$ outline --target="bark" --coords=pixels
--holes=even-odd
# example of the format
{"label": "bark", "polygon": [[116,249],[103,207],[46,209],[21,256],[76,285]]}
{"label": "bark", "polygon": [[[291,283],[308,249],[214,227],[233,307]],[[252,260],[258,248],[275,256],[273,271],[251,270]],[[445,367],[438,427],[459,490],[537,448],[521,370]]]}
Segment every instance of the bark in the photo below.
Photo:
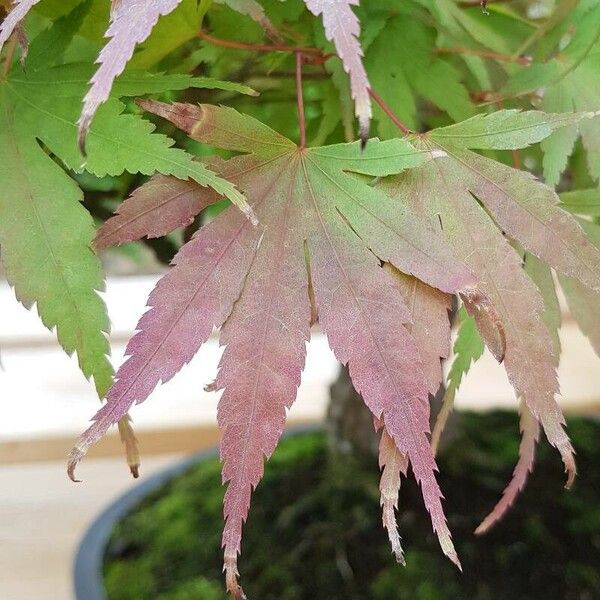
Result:
{"label": "bark", "polygon": [[374,429],[373,417],[360,396],[354,388],[349,376],[347,367],[341,367],[337,380],[330,386],[330,399],[326,419],[326,431],[330,449],[334,455],[341,456],[366,457],[377,456],[378,438]]}
{"label": "bark", "polygon": [[[375,433],[372,415],[353,386],[346,367],[341,367],[338,377],[330,388],[330,400],[326,417],[326,431],[331,452],[337,456],[376,457],[378,453],[379,435]],[[459,426],[459,416],[454,410],[450,416],[440,442],[440,450],[444,449],[455,437]],[[431,398],[431,411],[430,422],[432,428],[440,408],[445,391],[445,386],[441,386],[435,397]]]}

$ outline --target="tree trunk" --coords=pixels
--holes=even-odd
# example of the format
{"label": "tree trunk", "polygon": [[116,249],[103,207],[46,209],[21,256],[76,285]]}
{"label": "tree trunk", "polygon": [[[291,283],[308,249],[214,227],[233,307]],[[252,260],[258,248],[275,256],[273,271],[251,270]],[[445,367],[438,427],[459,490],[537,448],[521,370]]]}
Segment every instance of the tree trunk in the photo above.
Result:
{"label": "tree trunk", "polygon": [[374,429],[373,417],[360,396],[354,388],[349,376],[347,367],[342,367],[337,378],[330,388],[330,399],[326,419],[326,430],[329,446],[333,454],[339,456],[360,456],[369,457],[377,455],[378,437]]}
{"label": "tree trunk", "polygon": [[[341,367],[338,377],[330,387],[330,400],[326,417],[326,431],[330,449],[334,456],[374,457],[378,454],[379,435],[375,432],[372,415],[359,394],[355,390],[349,376],[347,367]],[[441,450],[453,439],[458,423],[458,416],[454,411],[449,418],[440,443]],[[430,422],[432,428],[440,408],[446,387],[442,385],[435,397],[431,399],[431,409]]]}

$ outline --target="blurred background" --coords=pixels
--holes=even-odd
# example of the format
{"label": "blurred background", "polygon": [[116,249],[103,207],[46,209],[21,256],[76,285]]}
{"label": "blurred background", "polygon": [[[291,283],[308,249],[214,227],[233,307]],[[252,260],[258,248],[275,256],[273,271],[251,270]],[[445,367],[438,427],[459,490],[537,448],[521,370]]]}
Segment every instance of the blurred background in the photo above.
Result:
{"label": "blurred background", "polygon": [[[99,403],[92,386],[82,377],[75,361],[64,354],[53,335],[41,325],[34,308],[29,312],[17,302],[9,285],[0,281],[1,346],[0,395],[5,406],[0,423],[0,571],[2,575],[2,599],[27,600],[35,598],[72,599],[72,566],[75,550],[87,527],[109,503],[134,484],[123,460],[121,445],[115,430],[96,446],[79,468],[81,483],[73,484],[65,474],[66,457],[77,435],[86,428]],[[203,391],[215,376],[220,353],[218,342],[213,337],[176,379],[158,388],[149,401],[133,409],[132,415],[142,454],[141,478],[145,477],[202,448],[214,446],[217,441],[216,410],[219,394]],[[111,343],[115,368],[122,362],[125,345],[145,307],[146,297],[164,269],[151,252],[137,247],[105,255],[108,276],[105,297],[112,322]],[[600,415],[600,362],[564,307],[561,340],[563,348],[560,367],[563,409],[569,414]],[[331,385],[338,373],[338,366],[322,334],[315,330],[309,346],[307,363],[297,400],[289,415],[289,424],[320,422],[324,417]],[[458,410],[486,411],[499,407],[516,409],[514,395],[503,370],[488,353],[473,367],[457,396]]]}

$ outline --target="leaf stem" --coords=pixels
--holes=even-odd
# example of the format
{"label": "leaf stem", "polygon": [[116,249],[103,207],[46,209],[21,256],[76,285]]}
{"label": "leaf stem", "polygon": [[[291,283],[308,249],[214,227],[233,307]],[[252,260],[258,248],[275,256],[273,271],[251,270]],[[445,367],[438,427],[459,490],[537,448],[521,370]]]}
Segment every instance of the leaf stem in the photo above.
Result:
{"label": "leaf stem", "polygon": [[[249,44],[215,37],[200,29],[197,36],[211,44],[227,48],[241,49],[256,52],[269,52],[278,51],[294,53],[296,57],[296,80],[299,120],[301,140],[300,147],[304,148],[306,142],[304,104],[302,90],[302,64],[306,63],[315,64],[322,64],[330,58],[335,57],[340,58],[334,53],[324,53],[320,48],[288,45],[275,43],[271,44]],[[396,126],[405,134],[415,133],[403,123],[385,102],[373,89],[369,89],[369,94]]]}
{"label": "leaf stem", "polygon": [[405,125],[385,102],[371,87],[369,93],[370,97],[379,105],[384,112],[397,127],[405,134],[410,134],[415,133]]}
{"label": "leaf stem", "polygon": [[303,55],[301,51],[296,51],[296,90],[298,109],[298,118],[300,133],[300,148],[304,149],[306,145],[306,135],[305,116],[303,95],[302,76]]}
{"label": "leaf stem", "polygon": [[323,62],[329,58],[337,55],[334,54],[324,54],[322,50],[318,48],[280,44],[276,43],[270,44],[252,44],[246,43],[214,37],[203,30],[199,30],[197,36],[211,44],[227,48],[240,49],[255,52],[274,52],[279,51],[284,52],[299,53],[311,55],[315,55],[311,60],[317,59],[316,62]]}
{"label": "leaf stem", "polygon": [[506,62],[524,65],[531,65],[532,59],[526,56],[512,56],[491,51],[462,47],[441,47],[434,50],[434,54],[461,54],[470,55],[493,59],[502,62]]}

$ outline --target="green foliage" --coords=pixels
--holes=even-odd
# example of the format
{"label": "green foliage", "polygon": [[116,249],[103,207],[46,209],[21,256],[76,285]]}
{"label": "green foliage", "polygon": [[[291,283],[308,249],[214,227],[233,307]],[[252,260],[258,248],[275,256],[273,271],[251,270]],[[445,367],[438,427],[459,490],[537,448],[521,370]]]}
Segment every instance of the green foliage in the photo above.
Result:
{"label": "green foliage", "polygon": [[67,353],[77,352],[80,366],[85,376],[94,378],[99,395],[104,396],[112,381],[112,368],[107,358],[110,352],[106,335],[109,325],[104,304],[96,292],[104,288],[100,262],[90,249],[95,230],[92,218],[80,203],[84,196],[61,164],[73,173],[85,171],[98,177],[121,174],[125,172],[149,174],[160,172],[220,188],[225,195],[242,200],[241,195],[229,183],[219,179],[184,151],[172,147],[172,139],[153,133],[154,126],[137,115],[125,112],[125,105],[116,97],[158,94],[190,88],[220,89],[233,92],[254,93],[249,88],[231,83],[179,74],[168,75],[132,72],[122,77],[113,90],[114,96],[99,112],[89,135],[87,157],[83,157],[77,147],[77,119],[87,83],[93,72],[93,65],[86,63],[64,63],[62,58],[80,27],[89,5],[87,1],[65,17],[60,18],[52,28],[42,31],[30,47],[26,72],[17,62],[0,81],[0,182],[0,240],[7,276],[19,300],[29,307],[36,302],[41,319],[48,328],[57,330],[58,339]]}
{"label": "green foliage", "polygon": [[[72,453],[71,470],[93,441],[187,363],[215,326],[224,326],[225,357],[220,421],[233,434],[225,437],[223,455],[229,475],[239,467],[240,487],[229,486],[239,527],[226,557],[228,586],[237,599],[244,597],[235,577],[239,540],[251,490],[261,477],[263,457],[274,448],[299,381],[310,326],[317,318],[386,435],[395,439],[385,460],[388,518],[407,458],[430,500],[426,503],[445,552],[458,564],[444,517],[428,435],[429,399],[443,381],[440,361],[450,354],[449,294],[456,293],[464,306],[444,408],[432,438],[435,447],[462,378],[483,352],[483,340],[505,368],[525,408],[527,451],[511,489],[522,488],[540,424],[563,456],[571,480],[575,472],[573,453],[557,403],[560,313],[553,268],[559,276],[574,317],[599,353],[600,251],[600,1],[592,0],[496,2],[484,10],[476,3],[451,0],[201,0],[112,0],[17,0],[0,25],[0,242],[6,275],[21,303],[34,306],[69,355],[76,352],[82,372],[108,401]],[[127,351],[129,358],[111,389],[107,311],[98,293],[103,287],[102,265],[93,247],[167,234],[144,241],[167,263],[182,239],[189,242],[175,260],[176,266],[158,287]],[[179,590],[177,598],[218,595],[211,582],[196,578]],[[133,469],[137,452],[129,422],[119,421]],[[243,376],[235,364],[250,365],[261,335],[261,368]],[[250,397],[245,387],[254,375],[257,381],[250,410],[244,417],[237,399]],[[232,201],[250,220],[231,208],[194,236],[198,226],[214,218]],[[157,125],[141,115],[142,106],[167,119]],[[117,218],[108,219],[117,201],[125,199]],[[265,314],[252,330],[247,314]],[[232,450],[240,439],[243,458],[236,459]],[[103,227],[105,243],[95,236],[95,223]],[[282,339],[299,337],[282,351]],[[436,595],[426,585],[417,596]],[[149,94],[162,103],[136,100]]]}

